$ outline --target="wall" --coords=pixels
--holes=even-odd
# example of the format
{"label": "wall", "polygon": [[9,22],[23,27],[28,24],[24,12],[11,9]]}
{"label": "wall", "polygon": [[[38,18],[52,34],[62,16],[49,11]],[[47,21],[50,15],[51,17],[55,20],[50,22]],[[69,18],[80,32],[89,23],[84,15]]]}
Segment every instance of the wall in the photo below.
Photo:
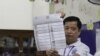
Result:
{"label": "wall", "polygon": [[100,5],[95,5],[91,3],[88,2],[88,0],[67,0],[67,4],[66,8],[67,6],[66,13],[67,16],[71,15],[74,16],[72,15],[80,17],[83,24],[85,24],[90,23],[91,20],[91,23],[99,21],[100,21]]}
{"label": "wall", "polygon": [[[43,1],[46,1],[44,0],[35,0],[35,2],[30,2],[30,0],[0,0],[0,29],[20,29],[27,30],[31,30],[33,29],[32,24],[33,23],[32,20],[33,17],[36,16],[44,15],[49,14],[49,3]],[[88,2],[87,1],[87,0],[82,1],[84,0],[75,1],[73,0],[73,4],[72,6],[71,3],[72,0],[67,0],[67,2],[68,2],[66,6],[67,8],[66,12],[67,14],[66,13],[67,16],[71,15],[75,15],[80,17],[82,22],[85,24],[89,22],[91,21],[89,20],[93,21],[91,22],[100,21],[100,19],[97,18],[100,18],[100,7],[98,6],[96,6]],[[70,10],[73,6],[73,8],[70,12]],[[98,16],[96,16],[96,13],[98,13]],[[87,11],[86,8],[89,8]],[[74,12],[71,14],[69,13]],[[78,5],[81,4],[80,6]],[[83,8],[80,8],[81,7]],[[96,9],[97,8],[99,9]],[[80,11],[81,10],[83,11]],[[95,14],[92,14],[93,13]]]}
{"label": "wall", "polygon": [[[31,2],[28,0],[0,0],[0,29],[17,29],[22,30],[20,29],[27,30],[32,30],[33,29],[32,26],[32,18],[34,14],[36,16],[44,14],[48,14],[48,10],[47,12],[48,8],[48,6],[47,6],[46,7],[44,2],[40,2],[43,0],[36,0],[36,2]],[[47,3],[45,4],[47,5]]]}
{"label": "wall", "polygon": [[35,16],[48,15],[49,13],[49,3],[47,2],[44,1],[46,0],[35,0],[35,1],[32,5],[32,6],[33,18]]}

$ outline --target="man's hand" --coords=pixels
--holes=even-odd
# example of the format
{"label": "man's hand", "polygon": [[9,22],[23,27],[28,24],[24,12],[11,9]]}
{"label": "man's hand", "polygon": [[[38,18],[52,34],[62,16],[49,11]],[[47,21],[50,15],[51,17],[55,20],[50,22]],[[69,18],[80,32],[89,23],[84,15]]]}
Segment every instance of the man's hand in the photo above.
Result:
{"label": "man's hand", "polygon": [[50,49],[46,51],[47,56],[60,56],[56,50],[54,49]]}
{"label": "man's hand", "polygon": [[81,56],[77,53],[72,56]]}

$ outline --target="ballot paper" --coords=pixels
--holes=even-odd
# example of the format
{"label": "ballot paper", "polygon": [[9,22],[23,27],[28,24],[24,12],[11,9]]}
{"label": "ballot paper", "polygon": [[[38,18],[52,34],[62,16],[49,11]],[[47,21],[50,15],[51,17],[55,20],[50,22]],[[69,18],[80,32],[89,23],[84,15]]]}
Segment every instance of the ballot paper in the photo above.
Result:
{"label": "ballot paper", "polygon": [[34,31],[35,39],[38,52],[39,51],[44,51],[51,48],[59,49],[67,47],[66,46],[66,44],[64,31],[63,22],[61,18],[60,18],[58,14],[54,14],[45,16],[40,16],[34,17],[33,23],[34,21],[33,25],[34,27]]}

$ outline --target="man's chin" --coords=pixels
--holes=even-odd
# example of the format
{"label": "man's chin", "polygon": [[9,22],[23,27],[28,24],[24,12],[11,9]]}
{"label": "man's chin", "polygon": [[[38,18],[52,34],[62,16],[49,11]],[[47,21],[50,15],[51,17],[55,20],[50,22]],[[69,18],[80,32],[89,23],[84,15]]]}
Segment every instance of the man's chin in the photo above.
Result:
{"label": "man's chin", "polygon": [[73,37],[71,36],[69,37],[66,38],[68,39],[73,39]]}

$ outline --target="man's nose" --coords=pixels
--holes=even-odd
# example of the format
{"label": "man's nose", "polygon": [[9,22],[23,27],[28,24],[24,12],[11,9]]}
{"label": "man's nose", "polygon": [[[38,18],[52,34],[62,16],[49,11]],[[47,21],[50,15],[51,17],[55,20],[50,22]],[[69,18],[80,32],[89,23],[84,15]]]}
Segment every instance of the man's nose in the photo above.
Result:
{"label": "man's nose", "polygon": [[68,28],[67,33],[71,34],[69,33],[72,33],[72,31],[73,30],[69,29]]}

